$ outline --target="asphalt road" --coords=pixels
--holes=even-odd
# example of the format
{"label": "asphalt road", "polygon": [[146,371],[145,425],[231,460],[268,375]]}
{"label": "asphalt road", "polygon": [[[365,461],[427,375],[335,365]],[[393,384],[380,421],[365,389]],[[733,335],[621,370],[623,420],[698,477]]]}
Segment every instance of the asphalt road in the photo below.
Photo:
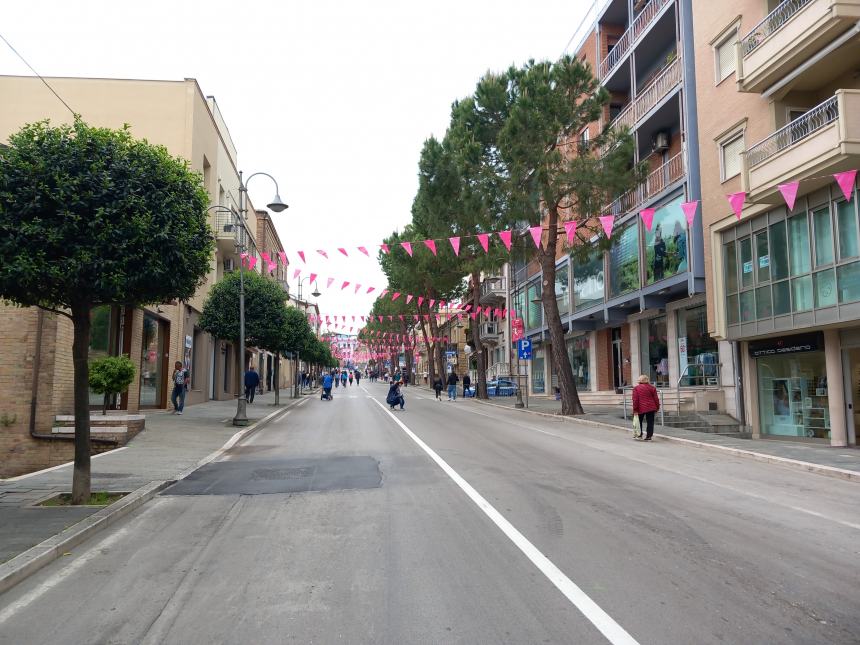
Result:
{"label": "asphalt road", "polygon": [[332,403],[309,399],[135,513],[0,597],[0,644],[73,643],[650,643],[659,644],[860,643],[860,486],[851,483],[663,441],[635,442],[625,433],[562,422],[463,401],[437,403],[427,391],[408,388],[406,411],[388,412],[382,384],[335,390]]}

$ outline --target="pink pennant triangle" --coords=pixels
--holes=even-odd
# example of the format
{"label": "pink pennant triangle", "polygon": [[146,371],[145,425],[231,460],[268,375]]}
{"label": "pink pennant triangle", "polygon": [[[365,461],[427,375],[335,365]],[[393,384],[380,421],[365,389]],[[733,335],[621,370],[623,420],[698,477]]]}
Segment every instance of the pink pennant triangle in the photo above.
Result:
{"label": "pink pennant triangle", "polygon": [[274,271],[277,267],[277,263],[269,261],[267,267],[268,265],[268,271],[271,275]]}
{"label": "pink pennant triangle", "polygon": [[466,304],[463,308],[464,311],[470,311],[473,305],[470,303],[468,304]]}
{"label": "pink pennant triangle", "polygon": [[681,203],[681,208],[684,213],[688,226],[692,226],[695,219],[696,213],[698,208],[699,202],[698,200],[687,202]]}
{"label": "pink pennant triangle", "polygon": [[456,256],[459,256],[460,242],[460,237],[449,237],[449,241],[453,249]]}
{"label": "pink pennant triangle", "polygon": [[366,294],[368,294],[372,293],[375,289],[375,287],[371,286],[367,288]]}
{"label": "pink pennant triangle", "polygon": [[417,299],[417,304],[419,308],[420,308],[424,301],[424,297],[423,296],[419,296]]}
{"label": "pink pennant triangle", "polygon": [[577,221],[564,221],[564,227],[568,244],[572,245],[574,241],[574,237],[576,232],[577,226]]}
{"label": "pink pennant triangle", "polygon": [[541,249],[542,226],[534,226],[529,228],[529,230],[536,248]]}
{"label": "pink pennant triangle", "polygon": [[305,255],[303,251],[299,250],[301,251],[297,251],[297,253],[304,264],[305,263],[306,263]]}
{"label": "pink pennant triangle", "polygon": [[476,235],[485,253],[488,253],[488,249],[489,239],[490,235],[486,233]]}
{"label": "pink pennant triangle", "polygon": [[435,240],[431,239],[427,239],[429,240],[424,240],[424,243],[427,247],[433,254],[435,257],[437,254],[436,245]]}
{"label": "pink pennant triangle", "polygon": [[412,301],[414,296],[410,294],[408,294],[406,298],[406,303],[408,304]]}
{"label": "pink pennant triangle", "polygon": [[507,230],[505,231],[499,231],[497,234],[502,241],[508,251],[512,250],[511,249],[512,239],[512,230]]}
{"label": "pink pennant triangle", "polygon": [[379,315],[377,316],[378,322],[382,323],[383,321],[383,316]]}
{"label": "pink pennant triangle", "polygon": [[384,298],[385,296],[385,295],[389,293],[389,291],[388,289],[384,289],[380,294],[379,298]]}
{"label": "pink pennant triangle", "polygon": [[359,246],[358,249],[358,250],[364,254],[369,257],[369,253],[367,249],[363,246]]}
{"label": "pink pennant triangle", "polygon": [[328,259],[328,255],[326,251],[321,249],[317,249],[316,252],[325,258]]}
{"label": "pink pennant triangle", "polygon": [[432,309],[434,306],[436,301],[434,300],[436,299],[430,299],[429,302],[429,307]]}
{"label": "pink pennant triangle", "polygon": [[833,175],[847,201],[850,201],[854,190],[858,170],[855,169],[837,173]]}
{"label": "pink pennant triangle", "polygon": [[286,253],[282,251],[278,251],[278,257],[280,258],[281,262],[284,266],[287,266],[288,264]]}
{"label": "pink pennant triangle", "polygon": [[741,218],[743,207],[746,197],[746,193],[742,191],[727,195],[727,198],[734,213],[737,219]]}
{"label": "pink pennant triangle", "polygon": [[341,290],[345,289],[351,283],[348,281],[344,281],[342,285]]}
{"label": "pink pennant triangle", "polygon": [[330,288],[332,285],[335,279],[331,277],[327,279],[327,288]]}
{"label": "pink pennant triangle", "polygon": [[310,273],[309,276],[309,282],[311,282],[312,283],[316,281],[317,276],[318,275],[314,273]]}
{"label": "pink pennant triangle", "polygon": [[337,250],[341,253],[346,257],[348,257],[348,254],[345,248],[338,248]]}
{"label": "pink pennant triangle", "polygon": [[795,206],[799,185],[799,181],[794,181],[778,185],[778,188],[784,199],[788,207],[789,213],[793,211]]}
{"label": "pink pennant triangle", "polygon": [[412,246],[410,242],[401,242],[400,244],[406,251],[411,258],[413,254]]}
{"label": "pink pennant triangle", "polygon": [[296,269],[293,274],[293,279],[295,280],[301,273],[301,269]]}
{"label": "pink pennant triangle", "polygon": [[656,210],[655,208],[647,208],[640,211],[640,215],[644,223],[647,230],[650,231],[652,230],[653,220]]}
{"label": "pink pennant triangle", "polygon": [[249,256],[248,260],[249,264],[249,269],[253,271],[257,262],[257,258],[254,256]]}
{"label": "pink pennant triangle", "polygon": [[608,215],[604,216],[601,216],[598,218],[607,237],[607,238],[611,238],[612,231],[614,226],[615,216],[613,215]]}
{"label": "pink pennant triangle", "polygon": [[269,254],[264,251],[260,253],[261,259],[267,263],[271,262]]}
{"label": "pink pennant triangle", "polygon": [[398,299],[401,294],[400,292],[394,292],[392,295],[391,300],[394,301]]}
{"label": "pink pennant triangle", "polygon": [[361,284],[356,284],[355,287],[354,293],[357,294],[361,287]]}
{"label": "pink pennant triangle", "polygon": [[387,254],[390,253],[390,249],[388,245],[386,244],[381,244],[380,247],[383,253]]}

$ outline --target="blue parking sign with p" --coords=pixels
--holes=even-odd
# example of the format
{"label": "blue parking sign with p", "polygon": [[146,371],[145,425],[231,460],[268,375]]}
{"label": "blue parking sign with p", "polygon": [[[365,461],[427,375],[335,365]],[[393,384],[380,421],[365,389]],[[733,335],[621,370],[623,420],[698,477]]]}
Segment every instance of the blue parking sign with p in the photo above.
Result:
{"label": "blue parking sign with p", "polygon": [[518,342],[518,353],[519,359],[524,360],[532,360],[532,345],[531,340],[527,339],[520,339]]}

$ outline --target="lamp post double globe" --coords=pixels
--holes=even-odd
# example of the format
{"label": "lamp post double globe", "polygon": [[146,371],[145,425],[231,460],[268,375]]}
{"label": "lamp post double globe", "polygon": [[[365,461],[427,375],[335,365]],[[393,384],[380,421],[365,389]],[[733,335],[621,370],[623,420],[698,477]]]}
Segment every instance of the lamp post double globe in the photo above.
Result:
{"label": "lamp post double globe", "polygon": [[[244,180],[242,171],[239,171],[239,211],[238,215],[232,208],[217,205],[207,209],[223,212],[230,212],[232,221],[236,226],[234,233],[236,240],[236,248],[240,256],[239,270],[240,278],[239,305],[239,323],[240,379],[245,370],[245,324],[244,259],[241,255],[246,252],[246,241],[248,234],[246,223],[247,211],[247,183],[256,176],[261,175],[265,176],[272,180],[275,185],[276,192],[271,202],[267,204],[267,208],[278,214],[289,207],[280,197],[277,181],[269,173],[260,172],[254,173]],[[237,410],[233,420],[233,426],[248,426],[247,409],[247,401],[240,391],[237,401]]]}

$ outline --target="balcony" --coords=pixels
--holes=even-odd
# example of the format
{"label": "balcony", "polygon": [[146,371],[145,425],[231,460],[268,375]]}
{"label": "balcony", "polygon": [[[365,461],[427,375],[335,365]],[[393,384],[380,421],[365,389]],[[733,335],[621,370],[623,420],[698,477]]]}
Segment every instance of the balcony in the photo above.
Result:
{"label": "balcony", "polygon": [[501,300],[505,300],[507,295],[505,278],[501,277],[489,277],[484,279],[481,285],[480,296],[479,303],[486,304]]}
{"label": "balcony", "polygon": [[[816,184],[823,185],[828,182],[830,174],[856,166],[856,156],[860,154],[860,90],[838,90],[834,96],[820,104],[763,140],[749,147],[742,157],[743,163],[742,184],[752,202],[780,203],[781,199],[777,184],[817,177]],[[818,187],[807,182],[803,191],[813,190]]]}
{"label": "balcony", "polygon": [[615,128],[626,127],[632,130],[636,125],[642,119],[680,84],[682,79],[682,70],[680,60],[678,57],[668,65],[649,83],[641,90],[637,94],[633,101],[612,120],[609,126]]}
{"label": "balcony", "polygon": [[498,342],[501,331],[501,328],[498,322],[494,321],[482,322],[479,327],[479,335],[482,342],[489,342],[494,343]]}
{"label": "balcony", "polygon": [[686,176],[686,171],[683,151],[679,152],[649,174],[643,183],[621,196],[604,209],[605,212],[620,216],[635,210]]}
{"label": "balcony", "polygon": [[[779,81],[849,29],[860,17],[860,0],[786,0],[780,4],[746,35],[739,41],[736,52],[738,90],[746,92],[762,92]],[[849,63],[844,52],[835,52],[828,58],[833,63]],[[824,82],[812,68],[806,71],[813,83]],[[825,62],[827,73],[830,66]]]}
{"label": "balcony", "polygon": [[624,59],[639,38],[660,14],[662,9],[673,2],[673,0],[651,0],[644,7],[608,54],[598,65],[598,78],[602,80],[606,79]]}

